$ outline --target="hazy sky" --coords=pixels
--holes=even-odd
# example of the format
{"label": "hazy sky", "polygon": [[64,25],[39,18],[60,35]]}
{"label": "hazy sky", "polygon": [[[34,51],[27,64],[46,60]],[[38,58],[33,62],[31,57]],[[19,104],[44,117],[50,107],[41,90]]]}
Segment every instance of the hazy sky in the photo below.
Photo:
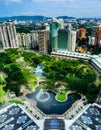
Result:
{"label": "hazy sky", "polygon": [[101,0],[0,0],[0,17],[5,16],[9,16],[26,15],[39,15],[50,16],[52,17],[64,15],[68,16],[81,17],[101,17]]}

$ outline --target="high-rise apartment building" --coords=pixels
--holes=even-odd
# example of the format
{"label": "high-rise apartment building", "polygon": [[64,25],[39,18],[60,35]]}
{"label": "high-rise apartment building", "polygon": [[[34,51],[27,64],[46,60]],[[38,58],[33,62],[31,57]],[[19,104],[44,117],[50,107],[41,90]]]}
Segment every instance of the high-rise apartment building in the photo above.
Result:
{"label": "high-rise apartment building", "polygon": [[94,46],[95,42],[95,37],[88,36],[90,37],[88,37],[89,39],[88,45],[90,46]]}
{"label": "high-rise apartment building", "polygon": [[61,17],[58,21],[61,26],[61,29],[64,29],[64,21]]}
{"label": "high-rise apartment building", "polygon": [[68,47],[68,30],[63,29],[59,29],[58,34],[58,48],[61,49],[67,49]]}
{"label": "high-rise apartment building", "polygon": [[38,44],[38,31],[31,31],[31,48],[35,48]]}
{"label": "high-rise apartment building", "polygon": [[86,37],[86,29],[84,28],[80,28],[77,32],[77,38],[81,39],[85,39]]}
{"label": "high-rise apartment building", "polygon": [[91,36],[88,37],[89,39],[88,45],[91,46],[95,46],[96,42],[95,44],[95,40],[98,28],[97,26],[96,26],[92,28]]}
{"label": "high-rise apartment building", "polygon": [[68,24],[68,29],[66,29],[68,30],[64,29],[64,26],[63,21],[59,20],[61,21],[60,23],[58,19],[57,21],[53,22],[52,23],[50,26],[50,34],[52,46],[52,51],[56,51],[56,49],[66,49],[71,51],[75,51],[76,45],[76,31],[72,31],[72,27],[71,24]]}
{"label": "high-rise apartment building", "polygon": [[76,31],[71,31],[70,29],[68,32],[68,50],[71,51],[75,51],[76,45]]}
{"label": "high-rise apartment building", "polygon": [[98,28],[95,40],[95,44],[98,44],[96,45],[101,46],[101,24]]}
{"label": "high-rise apartment building", "polygon": [[93,27],[91,34],[91,36],[89,40],[90,42],[90,39],[93,39],[91,38],[95,39],[93,46],[94,44],[94,51],[96,51],[100,48],[98,47],[101,47],[101,25]]}
{"label": "high-rise apartment building", "polygon": [[17,37],[19,45],[19,47],[22,47],[23,46],[22,37],[21,39],[21,34],[19,33],[17,33]]}
{"label": "high-rise apartment building", "polygon": [[45,30],[40,30],[42,31],[38,31],[38,38],[39,52],[46,54],[44,53],[48,53],[49,41],[49,31]]}
{"label": "high-rise apartment building", "polygon": [[52,51],[58,49],[58,31],[59,29],[63,29],[64,27],[63,20],[59,19],[61,20],[53,19],[52,23],[50,25],[50,39],[52,50]]}
{"label": "high-rise apartment building", "polygon": [[19,45],[23,47],[31,47],[31,38],[30,33],[25,34],[27,33],[22,33],[17,35],[18,37]]}
{"label": "high-rise apartment building", "polygon": [[71,51],[75,51],[76,45],[76,36],[77,32],[76,31],[72,31],[72,26],[69,22],[68,29],[68,50]]}
{"label": "high-rise apartment building", "polygon": [[35,48],[38,44],[38,32],[36,31],[34,31],[30,33],[20,33],[22,34],[18,33],[17,35],[19,44],[19,46],[24,47]]}
{"label": "high-rise apartment building", "polygon": [[5,49],[12,48],[18,48],[19,46],[18,39],[17,38],[15,26],[13,22],[10,21],[5,23],[0,23],[0,44],[1,48]]}

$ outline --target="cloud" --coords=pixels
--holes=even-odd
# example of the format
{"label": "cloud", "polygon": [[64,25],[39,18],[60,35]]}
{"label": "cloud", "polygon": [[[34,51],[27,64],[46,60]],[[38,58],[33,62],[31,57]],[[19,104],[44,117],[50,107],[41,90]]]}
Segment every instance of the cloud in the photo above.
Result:
{"label": "cloud", "polygon": [[21,12],[15,12],[15,15],[20,15],[18,14],[23,15],[26,16],[24,15],[31,16],[35,15],[37,14],[33,11],[23,11]]}
{"label": "cloud", "polygon": [[74,0],[50,0],[48,1],[59,2],[74,2]]}
{"label": "cloud", "polygon": [[19,3],[23,0],[0,0],[1,1],[5,3],[7,5],[9,5],[11,3]]}
{"label": "cloud", "polygon": [[10,2],[17,3],[21,2],[21,0],[6,0],[6,2]]}
{"label": "cloud", "polygon": [[[46,1],[53,2],[74,2],[76,0],[48,0]],[[34,2],[42,2],[46,0],[44,0],[31,0]]]}
{"label": "cloud", "polygon": [[32,2],[40,2],[45,0],[32,0]]}

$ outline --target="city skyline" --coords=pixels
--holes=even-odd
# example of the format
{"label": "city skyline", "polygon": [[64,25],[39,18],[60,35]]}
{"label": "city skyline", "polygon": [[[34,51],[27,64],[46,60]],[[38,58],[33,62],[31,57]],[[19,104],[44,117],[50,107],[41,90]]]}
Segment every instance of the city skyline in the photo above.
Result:
{"label": "city skyline", "polygon": [[17,16],[21,15],[25,16],[42,15],[50,17],[54,17],[63,15],[77,17],[75,18],[90,17],[101,17],[100,13],[101,11],[101,1],[99,0],[88,0],[90,1],[84,0],[86,1],[78,0],[46,0],[48,1],[42,0],[0,0],[0,9],[1,7],[0,17],[13,16]]}

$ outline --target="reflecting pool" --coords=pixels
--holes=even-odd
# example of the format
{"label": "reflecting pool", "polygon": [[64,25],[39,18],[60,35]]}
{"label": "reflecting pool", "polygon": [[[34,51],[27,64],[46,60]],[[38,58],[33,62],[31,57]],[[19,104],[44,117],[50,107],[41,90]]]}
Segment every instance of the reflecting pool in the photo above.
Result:
{"label": "reflecting pool", "polygon": [[50,91],[45,92],[39,87],[37,87],[35,91],[36,92],[30,93],[32,94],[27,94],[26,97],[31,99],[37,102],[37,107],[46,114],[58,114],[60,115],[67,111],[72,105],[73,103],[81,98],[81,96],[77,94],[73,97],[73,93],[67,95],[67,100],[64,102],[60,102],[55,99],[56,94],[54,92]]}

